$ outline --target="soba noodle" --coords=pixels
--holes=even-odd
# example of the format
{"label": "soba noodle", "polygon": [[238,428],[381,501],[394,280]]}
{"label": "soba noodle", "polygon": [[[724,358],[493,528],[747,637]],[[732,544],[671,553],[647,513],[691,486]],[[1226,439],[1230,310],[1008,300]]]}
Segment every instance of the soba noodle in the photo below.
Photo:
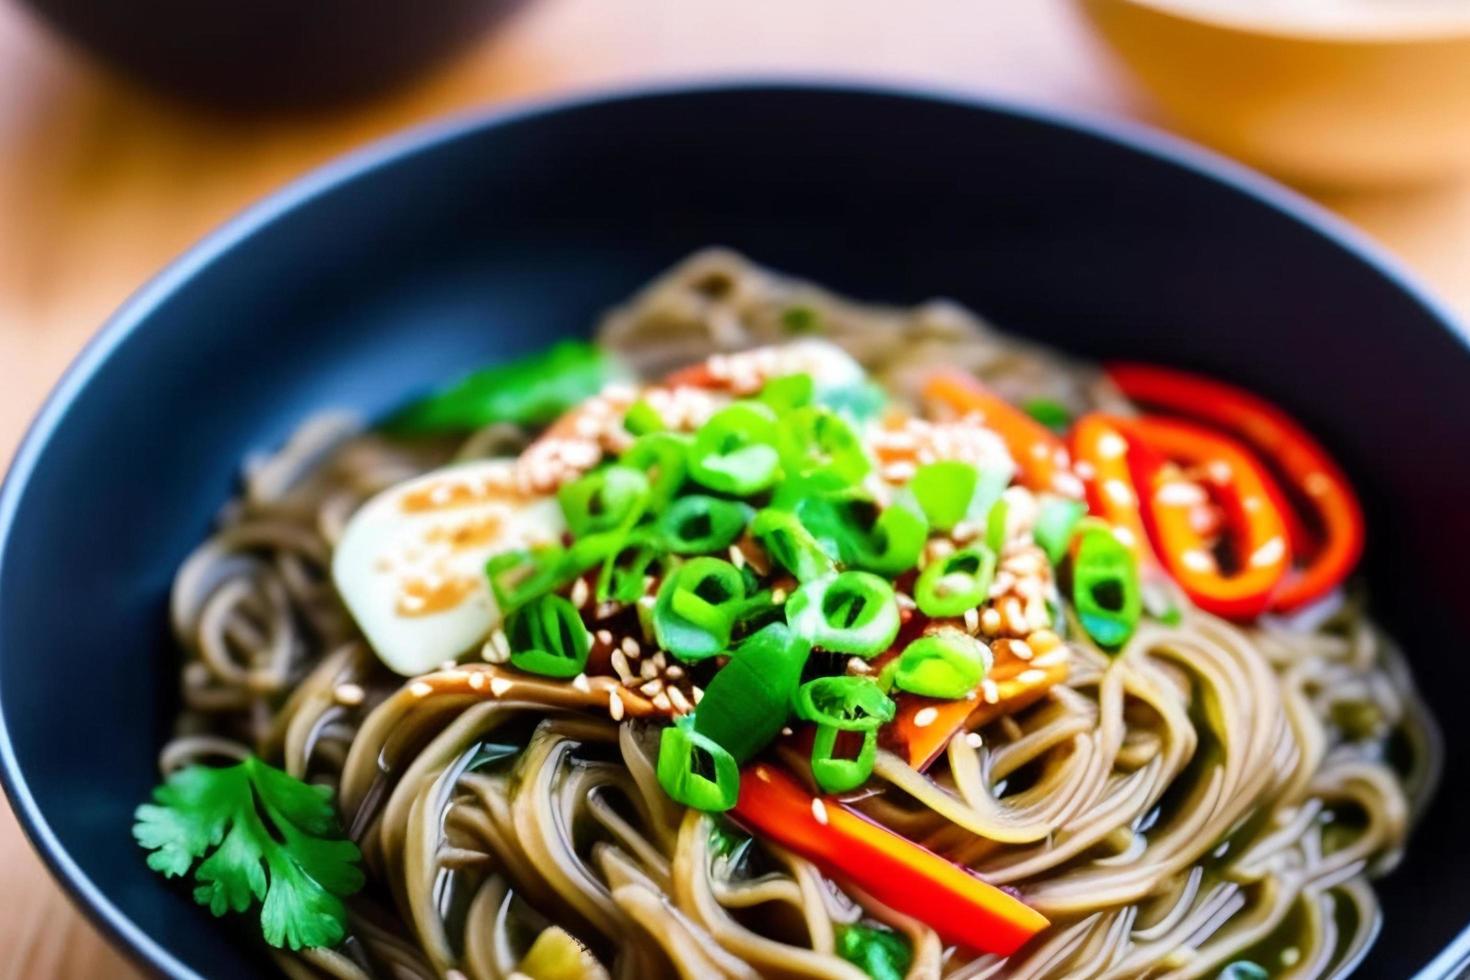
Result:
{"label": "soba noodle", "polygon": [[[1340,976],[1360,960],[1381,925],[1370,880],[1392,868],[1435,780],[1435,734],[1396,651],[1352,595],[1293,622],[1268,619],[1244,628],[1187,607],[1177,625],[1145,624],[1115,658],[1073,645],[1071,675],[1033,705],[950,742],[945,758],[923,775],[894,753],[880,752],[873,773],[885,790],[857,804],[868,816],[1014,890],[1054,923],[1013,957],[965,959],[922,923],[829,880],[811,863],[771,843],[721,845],[721,820],[673,804],[655,778],[656,732],[645,720],[609,718],[607,690],[539,681],[484,663],[453,664],[408,682],[379,664],[335,594],[329,572],[332,551],[353,508],[376,492],[447,461],[513,453],[531,434],[500,425],[458,445],[394,442],[338,414],[309,420],[278,454],[246,462],[244,489],[176,577],[172,627],[185,652],[178,736],[162,750],[162,769],[256,753],[300,778],[333,787],[349,834],[360,844],[372,885],[350,902],[349,939],[336,949],[276,955],[291,977],[511,978],[538,961],[571,964],[556,976],[853,978],[866,975],[835,952],[837,927],[868,919],[904,934],[914,950],[908,977],[1201,977],[1245,957],[1284,977]],[[1096,372],[996,334],[965,311],[941,302],[904,310],[859,306],[714,251],[696,256],[607,318],[599,337],[648,378],[711,353],[788,340],[782,313],[796,306],[818,312],[826,333],[889,388],[903,393],[927,366],[961,366],[1013,400],[1044,396],[1074,411],[1129,408]]]}

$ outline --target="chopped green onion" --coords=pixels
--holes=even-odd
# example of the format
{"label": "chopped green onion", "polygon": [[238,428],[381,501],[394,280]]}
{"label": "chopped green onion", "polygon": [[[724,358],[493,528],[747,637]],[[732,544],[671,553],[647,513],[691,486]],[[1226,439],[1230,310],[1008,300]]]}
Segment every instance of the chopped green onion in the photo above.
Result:
{"label": "chopped green onion", "polygon": [[504,617],[530,602],[558,589],[576,576],[576,570],[567,552],[560,545],[547,545],[532,549],[516,549],[494,554],[486,563],[486,573],[500,614]]}
{"label": "chopped green onion", "polygon": [[718,411],[696,432],[690,456],[689,473],[694,480],[717,492],[740,496],[750,496],[769,488],[779,475],[779,456],[774,445],[776,434],[775,414],[766,406],[753,402],[737,402]]}
{"label": "chopped green onion", "polygon": [[662,730],[656,772],[661,786],[672,799],[686,806],[709,812],[722,812],[735,806],[739,793],[739,771],[737,762],[720,744],[696,731],[693,716],[685,716]]}
{"label": "chopped green onion", "polygon": [[995,501],[986,518],[986,530],[985,543],[997,556],[1003,552],[1007,539],[1007,527],[1009,512],[1009,503],[1002,498]]}
{"label": "chopped green onion", "polygon": [[685,481],[688,467],[688,454],[691,440],[686,436],[669,432],[655,432],[640,436],[620,457],[620,465],[642,471],[650,482],[649,509],[655,512],[667,505]]}
{"label": "chopped green onion", "polygon": [[650,502],[651,492],[649,480],[641,470],[629,466],[613,465],[587,474],[561,487],[557,495],[568,525],[575,536],[581,536],[614,529],[631,527],[642,515]]}
{"label": "chopped green onion", "polygon": [[1065,555],[1080,520],[1087,512],[1087,505],[1082,501],[1060,497],[1050,497],[1041,504],[1033,529],[1033,538],[1054,565],[1059,563]]}
{"label": "chopped green onion", "polygon": [[[812,774],[819,788],[827,793],[842,793],[849,792],[863,785],[871,775],[876,756],[877,734],[875,728],[862,731],[860,735],[846,734],[834,726],[820,725],[815,734],[811,757]],[[861,746],[856,757],[846,758],[835,754],[839,737],[860,738]]]}
{"label": "chopped green onion", "polygon": [[662,418],[654,408],[645,399],[641,399],[628,408],[624,418],[624,428],[631,434],[635,436],[641,436],[664,430],[666,427]]}
{"label": "chopped green onion", "polygon": [[816,402],[856,422],[866,422],[878,417],[888,405],[888,395],[881,386],[870,381],[856,383],[822,390],[816,394]]}
{"label": "chopped green onion", "polygon": [[900,624],[898,607],[892,586],[882,578],[866,572],[846,571],[833,576],[805,583],[787,600],[786,609],[788,624],[815,645],[830,651],[872,657],[887,649],[897,634]]}
{"label": "chopped green onion", "polygon": [[624,536],[615,549],[604,558],[597,580],[595,595],[599,602],[612,601],[626,603],[634,602],[645,594],[648,570],[659,554],[646,531],[639,530]]}
{"label": "chopped green onion", "polygon": [[921,612],[933,618],[961,617],[968,610],[978,608],[987,599],[996,567],[996,554],[985,545],[974,545],[957,551],[928,563],[914,585],[914,598]]}
{"label": "chopped green onion", "polygon": [[758,539],[772,559],[785,568],[800,581],[805,582],[831,574],[835,569],[831,558],[796,516],[788,511],[767,508],[759,511],[751,525],[751,533]]}
{"label": "chopped green onion", "polygon": [[899,501],[881,511],[867,534],[857,529],[845,539],[844,560],[850,565],[895,578],[916,565],[927,541],[929,527],[925,518],[917,507],[911,507]]}
{"label": "chopped green onion", "polygon": [[661,648],[685,660],[703,659],[723,652],[728,648],[732,631],[746,599],[744,579],[739,570],[729,563],[715,558],[697,557],[670,572],[661,587],[655,604],[653,617],[654,631]]}
{"label": "chopped green onion", "polygon": [[928,519],[929,523],[939,530],[950,531],[966,517],[979,480],[979,472],[968,463],[946,460],[926,464],[918,468],[909,485],[909,489]]}
{"label": "chopped green onion", "polygon": [[1023,407],[1024,411],[1042,425],[1059,432],[1066,430],[1072,421],[1072,414],[1064,405],[1053,399],[1038,396],[1026,402]]}
{"label": "chopped green onion", "polygon": [[893,719],[896,713],[896,705],[872,678],[856,675],[820,676],[797,688],[793,706],[798,716],[805,720],[845,731],[865,731],[872,730]]}
{"label": "chopped green onion", "polygon": [[786,309],[781,315],[781,324],[787,334],[794,335],[816,332],[820,329],[821,323],[819,314],[812,307],[802,306],[793,306]]}
{"label": "chopped green onion", "polygon": [[1072,567],[1072,590],[1075,609],[1082,627],[1099,646],[1111,650],[1121,647],[1136,630],[1141,611],[1140,582],[1135,557],[1107,528],[1089,526],[1082,533]]}
{"label": "chopped green onion", "polygon": [[837,951],[841,957],[862,969],[871,980],[902,980],[908,973],[912,958],[910,944],[904,936],[891,930],[859,924],[838,926]]}
{"label": "chopped green onion", "polygon": [[695,711],[695,730],[721,745],[740,763],[744,763],[767,745],[786,723],[790,704],[810,650],[809,644],[782,623],[773,623],[752,634],[734,650],[729,661],[710,681]]}
{"label": "chopped green onion", "polygon": [[590,639],[579,613],[569,600],[557,595],[546,595],[518,610],[506,620],[506,632],[511,648],[510,663],[521,671],[556,678],[572,678],[584,671],[590,648]]}
{"label": "chopped green onion", "polygon": [[933,698],[958,699],[973,691],[990,668],[992,660],[990,648],[973,637],[958,630],[946,628],[918,638],[907,646],[899,658],[892,678],[895,686],[911,693]]}
{"label": "chopped green onion", "polygon": [[814,384],[810,374],[799,373],[773,378],[767,382],[757,397],[759,401],[769,406],[779,414],[793,411],[808,405],[813,401]]}
{"label": "chopped green onion", "polygon": [[602,348],[583,341],[563,341],[542,352],[476,372],[451,387],[407,406],[389,419],[383,428],[396,434],[411,435],[472,431],[500,421],[531,427],[545,425],[564,412],[596,394],[616,372],[614,364]]}
{"label": "chopped green onion", "polygon": [[861,441],[846,420],[833,411],[818,407],[808,407],[785,413],[776,437],[781,461],[788,477],[796,477],[828,490],[844,489],[859,483],[872,467]]}
{"label": "chopped green onion", "polygon": [[743,503],[697,494],[692,494],[676,499],[658,521],[665,548],[677,554],[706,554],[725,549],[741,534],[754,513],[753,509]]}

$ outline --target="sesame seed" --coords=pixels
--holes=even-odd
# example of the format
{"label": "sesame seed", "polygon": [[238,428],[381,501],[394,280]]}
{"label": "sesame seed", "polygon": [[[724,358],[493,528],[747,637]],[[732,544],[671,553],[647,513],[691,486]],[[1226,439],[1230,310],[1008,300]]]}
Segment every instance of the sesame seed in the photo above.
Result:
{"label": "sesame seed", "polygon": [[1127,454],[1127,442],[1119,435],[1112,432],[1107,432],[1098,440],[1097,449],[1099,456],[1104,459],[1115,459]]}
{"label": "sesame seed", "polygon": [[931,706],[922,709],[915,714],[913,718],[913,725],[918,728],[922,728],[927,727],[937,720],[938,712],[935,707]]}
{"label": "sesame seed", "polygon": [[1102,488],[1106,496],[1114,503],[1122,507],[1130,506],[1135,503],[1135,496],[1131,488],[1121,480],[1115,479],[1108,479],[1103,482]]}
{"label": "sesame seed", "polygon": [[1044,654],[1056,648],[1061,642],[1060,637],[1053,631],[1049,629],[1039,629],[1028,636],[1027,641],[1029,648],[1038,654]]}
{"label": "sesame seed", "polygon": [[491,679],[490,683],[491,691],[494,696],[499,697],[503,695],[513,687],[513,682],[503,677],[496,677]]}
{"label": "sesame seed", "polygon": [[590,681],[585,673],[580,673],[571,681],[571,686],[577,690],[589,694],[591,690]]}
{"label": "sesame seed", "polygon": [[664,670],[664,674],[667,679],[674,680],[681,679],[684,675],[684,670],[676,664],[671,664]]}
{"label": "sesame seed", "polygon": [[1010,653],[1019,659],[1026,661],[1031,660],[1034,655],[1032,648],[1024,640],[1012,640],[1009,644],[1008,648]]}
{"label": "sesame seed", "polygon": [[977,732],[968,732],[965,736],[965,741],[968,746],[973,749],[980,749],[983,745],[983,740],[981,735]]}
{"label": "sesame seed", "polygon": [[1286,543],[1281,537],[1276,536],[1271,538],[1254,551],[1249,560],[1250,564],[1255,567],[1264,567],[1272,565],[1280,561],[1285,555]]}
{"label": "sesame seed", "polygon": [[860,657],[851,657],[847,663],[847,672],[860,675],[869,673],[871,669],[870,665]]}
{"label": "sesame seed", "polygon": [[592,596],[586,578],[577,578],[574,583],[571,590],[570,597],[572,604],[577,607],[584,607]]}
{"label": "sesame seed", "polygon": [[663,711],[668,711],[672,710],[672,705],[667,694],[661,691],[652,697],[652,701],[655,706]]}
{"label": "sesame seed", "polygon": [[793,733],[793,729],[789,726],[783,726],[780,731],[781,736],[790,737]]}
{"label": "sesame seed", "polygon": [[1059,646],[1047,653],[1036,656],[1032,662],[1033,666],[1038,668],[1055,666],[1065,663],[1069,660],[1069,650],[1064,646]]}
{"label": "sesame seed", "polygon": [[641,656],[641,646],[635,638],[630,636],[625,638],[621,641],[620,648],[628,657],[636,658]]}
{"label": "sesame seed", "polygon": [[640,661],[639,676],[645,680],[651,679],[657,676],[659,672],[657,664],[651,658]]}
{"label": "sesame seed", "polygon": [[596,641],[606,646],[611,646],[614,639],[612,633],[606,629],[600,629],[594,634]]}
{"label": "sesame seed", "polygon": [[693,707],[679,688],[675,687],[669,687],[665,689],[669,699],[675,710],[683,714],[689,713]]}
{"label": "sesame seed", "polygon": [[1180,555],[1180,561],[1188,570],[1204,573],[1213,571],[1215,567],[1215,561],[1209,553],[1201,549],[1196,548],[1184,550]]}
{"label": "sesame seed", "polygon": [[610,657],[610,662],[612,667],[620,680],[626,684],[634,680],[634,677],[630,669],[626,658],[621,650],[614,650]]}
{"label": "sesame seed", "polygon": [[999,700],[999,691],[994,681],[988,678],[981,681],[982,696],[986,703],[991,704],[996,704]]}
{"label": "sesame seed", "polygon": [[422,681],[417,681],[409,686],[410,693],[417,697],[425,697],[433,693],[434,689],[432,685]]}
{"label": "sesame seed", "polygon": [[1000,631],[1002,624],[1002,618],[998,610],[993,607],[988,607],[980,613],[980,623],[983,630],[987,635],[995,635]]}
{"label": "sesame seed", "polygon": [[819,798],[813,798],[811,805],[811,809],[814,819],[820,824],[824,826],[828,825],[829,819],[824,802]]}
{"label": "sesame seed", "polygon": [[1188,507],[1196,506],[1206,502],[1208,498],[1200,487],[1193,483],[1178,481],[1174,481],[1165,484],[1158,489],[1155,494],[1156,503],[1173,506]]}
{"label": "sesame seed", "polygon": [[668,663],[665,655],[662,651],[658,651],[653,656],[652,661],[656,669],[661,671],[665,669]]}
{"label": "sesame seed", "polygon": [[486,677],[484,673],[476,671],[469,674],[467,681],[470,688],[474,690],[480,690],[484,688],[486,683]]}
{"label": "sesame seed", "polygon": [[732,544],[729,548],[729,553],[730,561],[737,569],[745,567],[746,561],[743,551],[736,545]]}
{"label": "sesame seed", "polygon": [[609,714],[614,721],[620,721],[624,715],[624,705],[617,691],[613,691],[609,693]]}
{"label": "sesame seed", "polygon": [[655,678],[643,684],[639,689],[642,694],[652,697],[663,690],[663,682]]}
{"label": "sesame seed", "polygon": [[693,702],[698,706],[704,695],[704,690],[698,686],[693,686],[691,693]]}
{"label": "sesame seed", "polygon": [[787,600],[787,591],[783,588],[778,587],[772,590],[771,597],[772,604],[781,605]]}
{"label": "sesame seed", "polygon": [[1048,679],[1048,675],[1046,671],[1040,669],[1032,668],[1021,672],[1016,678],[1019,683],[1028,686],[1043,683]]}
{"label": "sesame seed", "polygon": [[362,704],[365,698],[365,691],[360,685],[352,683],[344,683],[337,686],[334,691],[335,700],[340,704],[346,706],[356,706]]}
{"label": "sesame seed", "polygon": [[441,671],[445,671],[452,670],[457,665],[457,661],[450,659],[440,662],[438,669]]}
{"label": "sesame seed", "polygon": [[963,617],[966,629],[969,633],[973,634],[979,631],[980,627],[980,614],[976,608],[965,609]]}
{"label": "sesame seed", "polygon": [[1136,535],[1128,528],[1120,526],[1114,526],[1112,530],[1113,535],[1118,542],[1131,549],[1135,547],[1138,543]]}

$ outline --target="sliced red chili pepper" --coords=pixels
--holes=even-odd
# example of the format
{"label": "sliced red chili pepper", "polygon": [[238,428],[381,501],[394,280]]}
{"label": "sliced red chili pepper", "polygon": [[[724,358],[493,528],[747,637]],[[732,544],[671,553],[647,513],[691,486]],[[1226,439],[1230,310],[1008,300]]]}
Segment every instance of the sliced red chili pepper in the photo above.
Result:
{"label": "sliced red chili pepper", "polygon": [[1021,482],[1030,489],[1055,492],[1074,497],[1082,496],[1082,487],[1070,468],[1070,458],[1064,443],[1044,425],[985,388],[971,376],[952,371],[941,371],[930,376],[923,388],[923,399],[941,404],[957,415],[978,415],[983,425],[1000,435],[1018,468]]}
{"label": "sliced red chili pepper", "polygon": [[785,771],[766,763],[757,763],[742,772],[739,799],[731,815],[753,832],[770,839],[808,859],[836,877],[846,879],[896,911],[918,918],[933,928],[946,943],[960,944],[972,950],[1009,956],[1050,922],[1018,899],[929,850],[873,822],[831,798],[813,797]]}
{"label": "sliced red chili pepper", "polygon": [[1069,435],[1075,467],[1085,486],[1090,513],[1104,519],[1113,526],[1115,536],[1132,550],[1142,570],[1158,566],[1149,545],[1129,460],[1129,445],[1118,420],[1100,413],[1091,413],[1078,419]]}
{"label": "sliced red chili pepper", "polygon": [[1143,404],[1207,422],[1236,435],[1257,451],[1285,480],[1295,499],[1309,508],[1321,538],[1314,546],[1298,520],[1293,528],[1292,544],[1304,564],[1289,577],[1273,599],[1272,608],[1289,610],[1314,601],[1338,586],[1351,572],[1361,555],[1364,538],[1362,509],[1345,475],[1321,445],[1288,415],[1258,396],[1221,382],[1176,370],[1140,364],[1115,364],[1108,367],[1108,375],[1126,396]]}
{"label": "sliced red chili pepper", "polygon": [[[1150,416],[1122,422],[1130,444],[1129,460],[1141,498],[1141,507],[1157,556],[1195,604],[1206,610],[1230,618],[1249,619],[1265,611],[1292,564],[1280,488],[1247,450],[1228,437],[1189,422]],[[1224,530],[1236,568],[1221,569],[1209,528],[1200,526],[1201,508],[1212,499],[1224,514]],[[1173,464],[1188,467],[1201,478],[1197,484]]]}

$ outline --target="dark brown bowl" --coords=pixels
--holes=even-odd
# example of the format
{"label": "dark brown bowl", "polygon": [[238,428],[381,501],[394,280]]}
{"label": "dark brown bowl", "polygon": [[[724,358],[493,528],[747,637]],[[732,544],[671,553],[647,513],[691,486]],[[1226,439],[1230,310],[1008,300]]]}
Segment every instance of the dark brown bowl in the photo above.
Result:
{"label": "dark brown bowl", "polygon": [[320,105],[364,97],[403,81],[481,34],[525,0],[22,0],[57,31],[102,62],[148,86],[191,101],[238,108]]}

